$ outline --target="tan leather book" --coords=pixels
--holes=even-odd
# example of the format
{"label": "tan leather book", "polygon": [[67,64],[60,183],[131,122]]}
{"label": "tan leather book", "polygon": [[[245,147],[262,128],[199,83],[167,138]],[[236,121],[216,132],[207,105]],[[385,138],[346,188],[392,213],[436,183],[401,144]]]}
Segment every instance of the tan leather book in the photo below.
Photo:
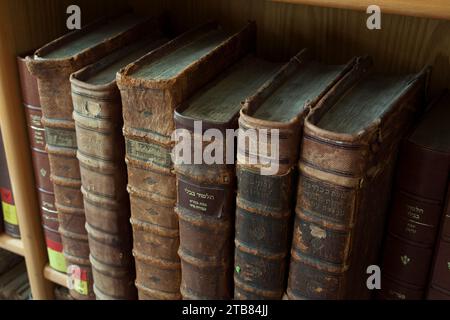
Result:
{"label": "tan leather book", "polygon": [[129,199],[126,189],[127,180],[124,139],[122,133],[122,107],[119,90],[115,80],[117,71],[166,42],[159,30],[148,30],[147,35],[132,44],[119,49],[95,63],[72,74],[70,78],[72,85],[72,95],[74,107],[73,117],[75,121],[78,148],[77,157],[79,161],[87,229],[94,282],[94,290],[97,300],[134,299],[138,296],[134,285],[135,275],[134,260],[132,256],[132,239]]}
{"label": "tan leather book", "polygon": [[117,81],[121,94],[123,106],[124,132],[126,143],[126,158],[128,173],[128,190],[130,194],[131,210],[131,219],[134,241],[133,251],[136,265],[136,284],[140,299],[180,299],[181,264],[178,254],[179,240],[178,218],[174,210],[176,203],[176,182],[171,155],[173,144],[171,136],[175,127],[174,118],[174,109],[190,97],[193,93],[244,54],[253,42],[255,25],[251,23],[237,33],[227,32],[215,23],[208,23],[182,35],[123,69],[117,76]]}
{"label": "tan leather book", "polygon": [[[296,165],[298,158],[303,121],[309,110],[314,107],[318,100],[338,83],[343,76],[350,72],[357,73],[363,72],[370,63],[369,59],[354,59],[346,65],[325,65],[313,60],[307,49],[303,50],[281,69],[274,78],[263,87],[252,97],[246,101],[241,111],[239,121],[239,140],[243,142],[237,145],[237,190],[235,232],[235,242],[234,299],[281,299],[285,291],[288,260],[291,238],[295,178],[297,174]],[[278,138],[273,134],[277,132]]]}
{"label": "tan leather book", "polygon": [[[179,217],[180,239],[180,254],[182,271],[181,292],[183,299],[200,300],[232,299],[233,295],[233,267],[235,196],[236,183],[235,174],[235,143],[216,137],[215,142],[222,142],[222,153],[223,157],[219,163],[206,163],[198,164],[192,163],[195,153],[195,143],[202,144],[201,153],[206,152],[212,146],[203,140],[202,133],[207,130],[219,130],[225,139],[227,135],[227,129],[238,129],[238,118],[242,102],[251,96],[276,73],[281,64],[264,60],[251,54],[241,59],[222,73],[176,110],[175,119],[177,129],[189,130],[192,139],[180,142],[178,146],[191,154],[191,163],[174,163],[177,176],[177,212]],[[202,132],[196,132],[195,128],[201,120]],[[226,163],[229,156],[234,162]]]}
{"label": "tan leather book", "polygon": [[40,99],[43,113],[42,122],[45,128],[46,140],[50,163],[51,177],[54,187],[56,205],[60,226],[59,230],[62,236],[64,253],[74,285],[71,294],[76,299],[94,299],[92,272],[89,260],[89,249],[87,233],[85,227],[85,217],[82,193],[80,189],[81,183],[79,164],[76,157],[77,147],[77,139],[75,133],[75,126],[72,116],[73,108],[71,92],[70,74],[98,60],[116,49],[137,39],[149,29],[155,29],[156,20],[140,17],[130,13],[118,16],[105,18],[53,41],[36,51],[33,58],[27,59],[27,65],[32,74],[37,76]]}
{"label": "tan leather book", "polygon": [[297,194],[296,212],[287,293],[289,299],[369,299],[373,292],[367,286],[367,268],[372,265],[380,265],[380,251],[398,146],[400,141],[410,126],[419,109],[423,108],[428,69],[418,74],[392,76],[372,73],[356,78],[349,75],[342,80],[340,85],[323,97],[305,120],[299,164],[300,173]]}

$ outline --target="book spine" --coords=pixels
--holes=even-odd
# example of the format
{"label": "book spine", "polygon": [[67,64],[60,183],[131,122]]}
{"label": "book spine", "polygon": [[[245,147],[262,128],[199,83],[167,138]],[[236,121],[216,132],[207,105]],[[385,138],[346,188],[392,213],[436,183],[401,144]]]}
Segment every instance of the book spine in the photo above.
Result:
{"label": "book spine", "polygon": [[125,127],[126,149],[126,161],[128,169],[128,190],[130,195],[131,211],[131,223],[133,228],[134,246],[133,250],[136,266],[136,284],[139,294],[139,299],[165,299],[169,300],[180,299],[181,264],[177,252],[179,245],[178,219],[174,210],[176,202],[176,181],[170,156],[172,144],[161,144],[148,138],[139,138],[128,133]]}
{"label": "book spine", "polygon": [[431,276],[430,284],[427,295],[427,300],[450,300],[450,184],[447,189],[446,206],[442,219],[441,224],[440,236],[437,242],[434,259]]}
{"label": "book spine", "polygon": [[46,70],[44,76],[38,77],[38,86],[43,115],[41,121],[45,129],[46,149],[48,153],[52,183],[54,191],[56,208],[60,225],[59,230],[62,238],[64,254],[67,264],[68,271],[74,281],[74,285],[70,292],[75,299],[94,299],[92,270],[89,259],[89,249],[88,238],[85,226],[85,216],[83,198],[81,191],[81,179],[78,159],[76,158],[77,144],[74,121],[72,117],[73,108],[69,75],[74,70],[62,69],[58,72]]}
{"label": "book spine", "polygon": [[[181,289],[182,299],[197,300],[208,300],[229,299],[233,298],[233,244],[235,201],[235,166],[224,164],[176,164],[175,169],[177,176],[177,205],[176,209],[179,218],[180,240],[180,247],[178,251],[181,261],[182,272]],[[202,147],[202,153],[207,144],[202,143],[202,137],[197,137],[192,134],[194,143],[200,143]],[[222,154],[227,156],[227,149],[224,141]],[[177,123],[177,128],[183,128],[182,124]]]}
{"label": "book spine", "polygon": [[115,84],[104,88],[86,88],[84,82],[81,87],[77,81],[72,81],[72,97],[74,108],[73,117],[75,121],[78,148],[77,157],[79,161],[85,214],[94,284],[94,289],[97,299],[114,299],[127,300],[136,298],[136,290],[134,284],[134,261],[131,253],[132,247],[129,200],[126,190],[126,184],[127,178],[124,157],[125,153],[124,140],[121,131],[122,127],[121,104],[120,94]]}
{"label": "book spine", "polygon": [[297,194],[297,200],[287,293],[289,299],[369,299],[373,293],[366,287],[367,267],[371,265],[379,265],[380,251],[394,169],[394,165],[400,140],[404,136],[423,100],[424,76],[418,78],[381,119],[355,137],[326,131],[316,127],[314,123],[342,96],[341,90],[347,91],[358,78],[349,74],[352,78],[344,79],[341,85],[324,97],[306,119],[299,165],[300,170]]}
{"label": "book spine", "polygon": [[[235,235],[235,242],[234,299],[281,299],[285,291],[289,250],[291,238],[293,204],[292,200],[293,192],[293,183],[296,174],[295,165],[298,154],[298,145],[300,140],[303,115],[299,116],[288,126],[272,127],[257,123],[250,117],[243,117],[242,112],[239,121],[240,130],[239,135],[245,138],[247,130],[252,129],[256,130],[256,137],[265,134],[270,135],[272,129],[276,128],[279,133],[279,161],[280,167],[276,174],[270,175],[263,175],[260,170],[261,164],[254,166],[250,158],[257,156],[249,149],[252,144],[251,138],[244,150],[238,144],[237,157],[237,189]],[[258,156],[263,157],[268,155],[261,154]],[[271,141],[269,136],[266,141]]]}
{"label": "book spine", "polygon": [[50,179],[50,166],[48,156],[46,149],[45,130],[41,122],[42,114],[39,97],[38,87],[36,78],[28,71],[24,58],[18,56],[17,61],[19,71],[23,103],[27,120],[29,140],[31,149],[34,172],[43,227],[46,240],[49,262],[50,267],[61,272],[66,272],[66,262],[63,253],[61,236],[58,230],[59,225],[54,196],[53,185]]}
{"label": "book spine", "polygon": [[3,142],[0,136],[0,200],[2,209],[3,217],[3,225],[5,233],[12,237],[16,238],[20,238],[20,233],[16,210],[8,169],[4,147]]}
{"label": "book spine", "polygon": [[403,145],[399,159],[397,180],[389,222],[388,233],[386,237],[382,268],[383,272],[383,285],[379,296],[384,299],[423,299],[425,294],[435,245],[438,232],[438,227],[442,216],[445,193],[447,185],[447,176],[442,173],[447,172],[448,164],[448,155],[422,148],[406,140]]}

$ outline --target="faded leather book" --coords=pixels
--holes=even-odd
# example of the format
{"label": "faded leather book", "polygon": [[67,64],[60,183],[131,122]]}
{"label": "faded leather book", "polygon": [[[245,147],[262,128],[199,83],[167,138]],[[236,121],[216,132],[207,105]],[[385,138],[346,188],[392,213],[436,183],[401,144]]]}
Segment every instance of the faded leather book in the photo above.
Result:
{"label": "faded leather book", "polygon": [[430,109],[404,142],[400,151],[397,167],[397,175],[387,235],[384,244],[382,271],[382,287],[378,297],[384,299],[413,300],[424,299],[428,285],[434,249],[439,231],[440,222],[443,216],[450,167],[450,99],[446,98],[433,103]]}
{"label": "faded leather book", "polygon": [[[428,291],[426,298],[429,300],[450,300],[450,130],[449,126],[450,116],[450,94],[448,90],[438,103],[439,109],[442,110],[440,116],[436,118],[431,129],[435,134],[436,142],[440,142],[439,146],[437,150],[446,153],[447,159],[447,170],[443,169],[441,173],[443,177],[447,171],[447,192],[445,200],[445,207],[441,216],[440,231],[436,245],[431,271]],[[435,167],[435,162],[431,166]],[[440,130],[436,130],[437,126]]]}
{"label": "faded leather book", "polygon": [[[303,120],[309,109],[346,74],[355,68],[356,59],[346,65],[327,66],[312,60],[308,51],[304,49],[282,67],[272,80],[265,85],[251,98],[246,101],[240,113],[237,155],[237,193],[235,230],[234,299],[281,299],[285,291],[287,267],[290,244],[290,230],[292,229],[293,193]],[[279,166],[272,172],[264,172],[271,164]],[[274,132],[277,132],[279,140],[272,141]],[[269,160],[276,155],[280,156],[273,163]]]}
{"label": "faded leather book", "polygon": [[123,106],[124,132],[126,143],[126,158],[128,173],[128,190],[130,194],[131,210],[131,219],[134,241],[133,250],[136,266],[136,284],[140,299],[180,299],[181,263],[178,255],[179,239],[178,219],[174,210],[176,203],[176,182],[171,155],[173,144],[171,136],[175,126],[173,115],[175,108],[191,96],[194,92],[241,56],[254,37],[254,24],[250,24],[234,35],[225,31],[215,23],[209,23],[187,32],[128,66],[117,74],[117,83],[121,92]]}
{"label": "faded leather book", "polygon": [[27,69],[25,56],[17,56],[17,62],[21,87],[22,100],[26,116],[28,128],[28,132],[32,157],[36,188],[38,196],[41,216],[47,248],[49,263],[50,267],[60,272],[66,272],[67,267],[63,252],[62,241],[59,231],[59,223],[54,198],[53,185],[50,179],[50,166],[46,149],[45,130],[41,122],[42,112],[40,105],[38,87],[36,78]]}
{"label": "faded leather book", "polygon": [[[179,219],[180,237],[180,247],[178,252],[181,259],[182,278],[181,283],[181,292],[183,299],[202,300],[233,299],[233,268],[235,193],[235,137],[231,136],[233,140],[228,140],[227,129],[237,129],[241,103],[256,92],[277,70],[282,64],[265,61],[252,55],[248,55],[240,60],[203,88],[192,98],[175,111],[175,121],[177,130],[184,130],[189,140],[183,140],[176,145],[182,149],[183,155],[189,155],[189,159],[181,158],[175,162],[175,170],[177,174],[177,211]],[[206,159],[201,160],[201,163],[194,163],[196,150],[202,154],[209,151],[213,154],[214,163]],[[206,137],[211,130],[219,130],[223,139],[215,135],[213,145]],[[200,124],[201,128],[195,130]]]}
{"label": "faded leather book", "polygon": [[3,222],[4,232],[8,235],[14,238],[20,238],[20,233],[16,210],[8,168],[7,164],[5,151],[3,141],[0,133],[0,200],[2,209],[3,217]]}
{"label": "faded leather book", "polygon": [[73,108],[71,92],[70,74],[98,60],[113,51],[139,38],[146,30],[155,28],[155,20],[139,17],[133,14],[126,14],[102,19],[81,29],[70,33],[51,42],[35,52],[33,59],[27,59],[27,65],[32,74],[37,76],[40,99],[43,113],[42,122],[45,128],[47,151],[49,155],[51,178],[54,186],[55,198],[66,261],[75,285],[71,292],[72,296],[76,299],[94,299],[92,272],[89,260],[88,236],[85,227],[85,217],[83,201],[81,190],[81,180],[78,160],[76,159],[77,145],[74,121],[72,117]]}
{"label": "faded leather book", "polygon": [[380,264],[381,247],[398,146],[424,102],[426,84],[429,69],[418,74],[397,76],[371,73],[345,76],[341,83],[323,97],[305,120],[299,164],[299,178],[287,294],[289,299],[370,299],[373,292],[367,286],[367,267]]}
{"label": "faded leather book", "polygon": [[122,133],[122,105],[119,91],[115,80],[117,71],[166,42],[161,32],[156,29],[148,31],[145,37],[112,53],[99,61],[71,75],[73,106],[78,148],[77,157],[79,161],[87,229],[94,282],[94,290],[97,300],[131,300],[138,297],[134,283],[135,277],[134,260],[132,256],[132,234],[130,222],[130,208],[128,194],[126,190],[127,178],[125,159],[125,145]]}

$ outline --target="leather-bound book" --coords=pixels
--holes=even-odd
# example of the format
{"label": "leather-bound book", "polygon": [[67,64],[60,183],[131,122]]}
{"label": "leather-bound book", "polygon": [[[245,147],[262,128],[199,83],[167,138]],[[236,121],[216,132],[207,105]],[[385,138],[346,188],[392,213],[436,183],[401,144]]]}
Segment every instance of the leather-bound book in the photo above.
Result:
{"label": "leather-bound book", "polygon": [[[433,118],[433,113],[435,112],[440,114],[435,116],[428,130],[435,133],[432,138],[427,131],[424,135],[423,139],[431,140],[435,150],[446,154],[447,160],[447,169],[442,168],[440,180],[444,178],[447,171],[447,192],[445,201],[446,205],[441,216],[440,231],[435,248],[435,252],[432,265],[427,296],[428,300],[450,300],[450,130],[448,124],[450,120],[450,93],[447,91],[445,95],[439,100],[438,105],[434,108],[437,110],[431,110],[428,117]],[[429,165],[435,168],[436,161]]]}
{"label": "leather-bound book", "polygon": [[400,152],[397,167],[397,175],[387,234],[385,239],[382,269],[382,286],[379,297],[383,299],[404,299],[408,300],[425,298],[434,249],[443,212],[450,167],[450,131],[448,125],[450,121],[450,101],[448,97],[433,104],[431,108],[403,143]]}
{"label": "leather-bound book", "polygon": [[78,148],[77,155],[80,166],[85,213],[94,283],[94,290],[97,300],[134,299],[138,296],[134,284],[135,276],[134,260],[132,256],[132,234],[130,222],[130,210],[128,194],[126,190],[127,180],[124,139],[122,133],[122,107],[120,93],[115,80],[117,71],[146,54],[165,42],[162,34],[155,29],[148,32],[153,33],[134,43],[117,50],[99,61],[71,75],[72,93],[74,108],[73,117],[75,121]]}
{"label": "leather-bound book", "polygon": [[240,31],[234,34],[227,32],[214,23],[208,23],[182,35],[123,69],[117,76],[117,81],[121,94],[123,106],[124,132],[126,143],[126,158],[128,173],[128,190],[130,194],[131,210],[131,219],[134,241],[133,250],[136,266],[136,284],[140,299],[180,299],[181,263],[178,255],[179,239],[178,219],[174,210],[176,202],[176,182],[171,155],[173,144],[171,136],[175,128],[174,117],[174,109],[226,67],[230,65],[246,51],[254,36],[254,24],[250,24]]}
{"label": "leather-bound book", "polygon": [[53,41],[36,51],[32,59],[27,59],[27,65],[32,74],[37,77],[40,98],[43,115],[42,120],[45,130],[47,150],[49,157],[51,176],[54,188],[55,200],[60,226],[59,230],[63,241],[64,253],[74,285],[71,294],[76,299],[94,299],[92,272],[89,260],[89,249],[87,233],[85,227],[85,219],[79,164],[76,157],[77,145],[74,121],[72,117],[73,108],[71,92],[70,74],[98,60],[113,51],[136,40],[150,28],[155,28],[155,21],[128,13],[123,15],[105,18]]}
{"label": "leather-bound book", "polygon": [[0,198],[3,215],[3,222],[4,232],[10,236],[16,238],[20,238],[19,222],[18,222],[16,208],[12,191],[12,188],[7,164],[5,151],[2,138],[0,133]]}
{"label": "leather-bound book", "polygon": [[[430,283],[426,298],[429,300],[450,300],[450,182],[449,184],[446,203],[447,203],[442,219],[442,224],[439,238],[436,247],[434,260],[432,268]],[[449,100],[447,100],[447,107],[449,104]]]}
{"label": "leather-bound book", "polygon": [[41,122],[42,112],[40,105],[38,87],[36,78],[27,70],[25,56],[17,56],[17,62],[21,87],[22,99],[27,121],[29,138],[33,164],[36,187],[39,201],[41,216],[47,248],[50,267],[61,272],[66,272],[66,262],[63,253],[62,241],[61,236],[58,230],[59,224],[54,198],[53,185],[50,179],[50,168],[48,156],[46,149],[45,130]]}
{"label": "leather-bound book", "polygon": [[368,73],[359,78],[349,76],[344,78],[340,85],[323,97],[305,120],[300,159],[296,209],[287,293],[289,299],[369,299],[373,292],[367,286],[367,267],[380,264],[381,247],[398,146],[424,102],[426,84],[429,69],[418,74],[406,75],[391,75]]}
{"label": "leather-bound book", "polygon": [[[176,144],[188,158],[176,158],[175,169],[177,176],[177,212],[179,217],[180,239],[180,248],[178,252],[181,259],[182,274],[181,291],[183,298],[195,300],[204,299],[212,300],[233,298],[233,268],[235,193],[235,139],[232,135],[227,138],[227,129],[238,129],[238,117],[242,101],[249,97],[273,75],[281,64],[266,61],[249,54],[240,60],[203,88],[176,111],[175,116],[176,128],[188,134],[189,140],[182,140]],[[214,136],[214,144],[220,144],[220,153],[215,147],[214,154],[208,153],[214,159],[201,159],[200,163],[195,163],[195,151],[206,152],[211,151],[212,145],[207,141],[203,142],[203,134],[209,130],[218,130],[222,136]]]}
{"label": "leather-bound book", "polygon": [[237,190],[235,232],[234,299],[281,299],[286,289],[286,276],[292,225],[293,192],[303,119],[310,108],[346,74],[360,65],[355,60],[346,65],[324,65],[312,60],[306,49],[298,54],[277,73],[273,79],[264,86],[251,98],[247,100],[240,113],[239,124],[239,143],[237,149]]}

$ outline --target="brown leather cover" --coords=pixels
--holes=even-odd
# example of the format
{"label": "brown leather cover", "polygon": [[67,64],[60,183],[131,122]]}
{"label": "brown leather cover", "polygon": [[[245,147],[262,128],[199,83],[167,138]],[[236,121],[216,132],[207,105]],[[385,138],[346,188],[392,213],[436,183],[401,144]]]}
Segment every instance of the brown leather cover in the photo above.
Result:
{"label": "brown leather cover", "polygon": [[379,296],[383,299],[423,299],[427,288],[434,249],[444,206],[449,170],[449,154],[432,149],[426,146],[419,145],[410,139],[406,139],[402,146],[397,167],[398,171],[394,193],[393,203],[389,220],[388,234],[385,240],[382,270],[384,276],[390,279],[385,284],[383,281]]}
{"label": "brown leather cover", "polygon": [[195,91],[232,63],[240,56],[253,33],[254,25],[250,24],[212,50],[204,57],[194,62],[174,77],[167,80],[149,80],[133,77],[132,73],[144,65],[148,64],[188,43],[199,34],[203,34],[219,27],[214,23],[209,23],[182,35],[130,65],[117,74],[117,82],[121,93],[123,105],[124,133],[126,140],[126,160],[128,168],[128,190],[130,195],[134,245],[133,253],[136,261],[136,284],[140,299],[180,299],[181,266],[178,254],[179,240],[178,218],[174,210],[176,203],[176,180],[170,155],[173,144],[170,136],[175,128],[173,117],[174,109],[184,101]]}
{"label": "brown leather cover", "polygon": [[[125,157],[125,147],[122,132],[122,105],[119,91],[115,80],[105,84],[92,84],[85,80],[108,66],[132,53],[141,48],[128,46],[111,54],[95,63],[71,75],[72,93],[74,108],[73,116],[75,123],[78,146],[77,157],[79,161],[86,219],[86,228],[88,233],[90,252],[90,260],[92,265],[94,282],[94,290],[97,300],[111,299],[132,300],[138,296],[134,285],[135,275],[134,260],[132,256],[132,235],[131,226],[129,222],[130,214],[129,198],[126,190],[127,180]],[[154,48],[163,43],[162,35],[156,30],[148,30],[154,33]]]}
{"label": "brown leather cover", "polygon": [[20,238],[20,233],[19,226],[17,222],[17,217],[11,183],[9,175],[5,152],[2,138],[0,133],[0,204],[2,208],[2,216],[4,232],[10,236],[16,238]]}
{"label": "brown leather cover", "polygon": [[[56,270],[62,272],[66,272],[66,264],[62,249],[62,240],[58,230],[59,224],[54,199],[53,185],[50,178],[50,168],[48,156],[46,149],[45,130],[41,122],[42,112],[40,105],[38,86],[36,78],[27,69],[25,56],[17,56],[17,62],[21,87],[22,99],[27,120],[29,138],[31,150],[36,186],[40,207],[41,216],[46,238],[47,245],[49,253],[49,265]],[[52,235],[51,239],[47,239],[48,234]]]}
{"label": "brown leather cover", "polygon": [[[437,242],[431,274],[430,285],[427,294],[427,300],[450,300],[450,181],[447,189],[446,206],[442,219],[441,224],[440,236]],[[450,157],[449,159],[449,167],[450,165]]]}
{"label": "brown leather cover", "polygon": [[367,275],[366,270],[369,265],[379,265],[380,250],[388,204],[393,170],[399,142],[411,123],[424,98],[427,70],[417,75],[410,83],[407,90],[393,102],[380,117],[368,125],[357,134],[342,134],[322,129],[315,126],[326,112],[359,81],[364,81],[362,77],[350,74],[335,88],[324,97],[306,119],[299,164],[300,172],[297,197],[296,214],[287,293],[290,299],[369,299],[373,293],[366,286]]}
{"label": "brown leather cover", "polygon": [[106,23],[112,25],[117,17],[107,17],[53,41],[36,51],[33,59],[27,58],[27,65],[32,74],[38,78],[39,93],[43,113],[42,122],[45,128],[47,149],[49,156],[51,173],[60,225],[59,229],[63,240],[65,257],[69,266],[73,265],[80,268],[83,281],[88,281],[86,290],[82,288],[75,288],[70,292],[75,299],[94,299],[92,273],[89,258],[89,249],[87,233],[85,227],[85,217],[82,193],[80,189],[81,183],[79,164],[76,157],[77,143],[75,132],[75,126],[72,116],[73,109],[71,91],[70,74],[95,61],[118,48],[135,40],[149,28],[154,28],[154,20],[144,20],[136,17],[136,24],[123,30],[119,30],[116,36],[110,37],[99,44],[86,49],[75,55],[59,59],[41,58],[64,44],[69,44],[74,40]]}
{"label": "brown leather cover", "polygon": [[235,246],[234,299],[281,299],[285,291],[286,285],[286,277],[292,225],[292,201],[298,156],[299,145],[304,117],[317,101],[347,73],[354,68],[355,60],[343,67],[337,77],[328,83],[326,89],[315,97],[310,97],[309,101],[303,110],[288,122],[281,122],[258,119],[252,115],[271,94],[294,74],[301,73],[304,68],[311,60],[309,51],[303,50],[281,69],[271,82],[259,90],[252,98],[247,100],[240,113],[239,124],[241,130],[239,134],[245,134],[246,130],[255,129],[260,136],[259,130],[279,129],[279,171],[273,175],[261,175],[260,170],[264,164],[250,164],[249,157],[257,156],[249,151],[250,142],[244,147],[248,149],[242,150],[238,145],[237,156],[237,173],[238,189],[236,205],[235,240]]}

